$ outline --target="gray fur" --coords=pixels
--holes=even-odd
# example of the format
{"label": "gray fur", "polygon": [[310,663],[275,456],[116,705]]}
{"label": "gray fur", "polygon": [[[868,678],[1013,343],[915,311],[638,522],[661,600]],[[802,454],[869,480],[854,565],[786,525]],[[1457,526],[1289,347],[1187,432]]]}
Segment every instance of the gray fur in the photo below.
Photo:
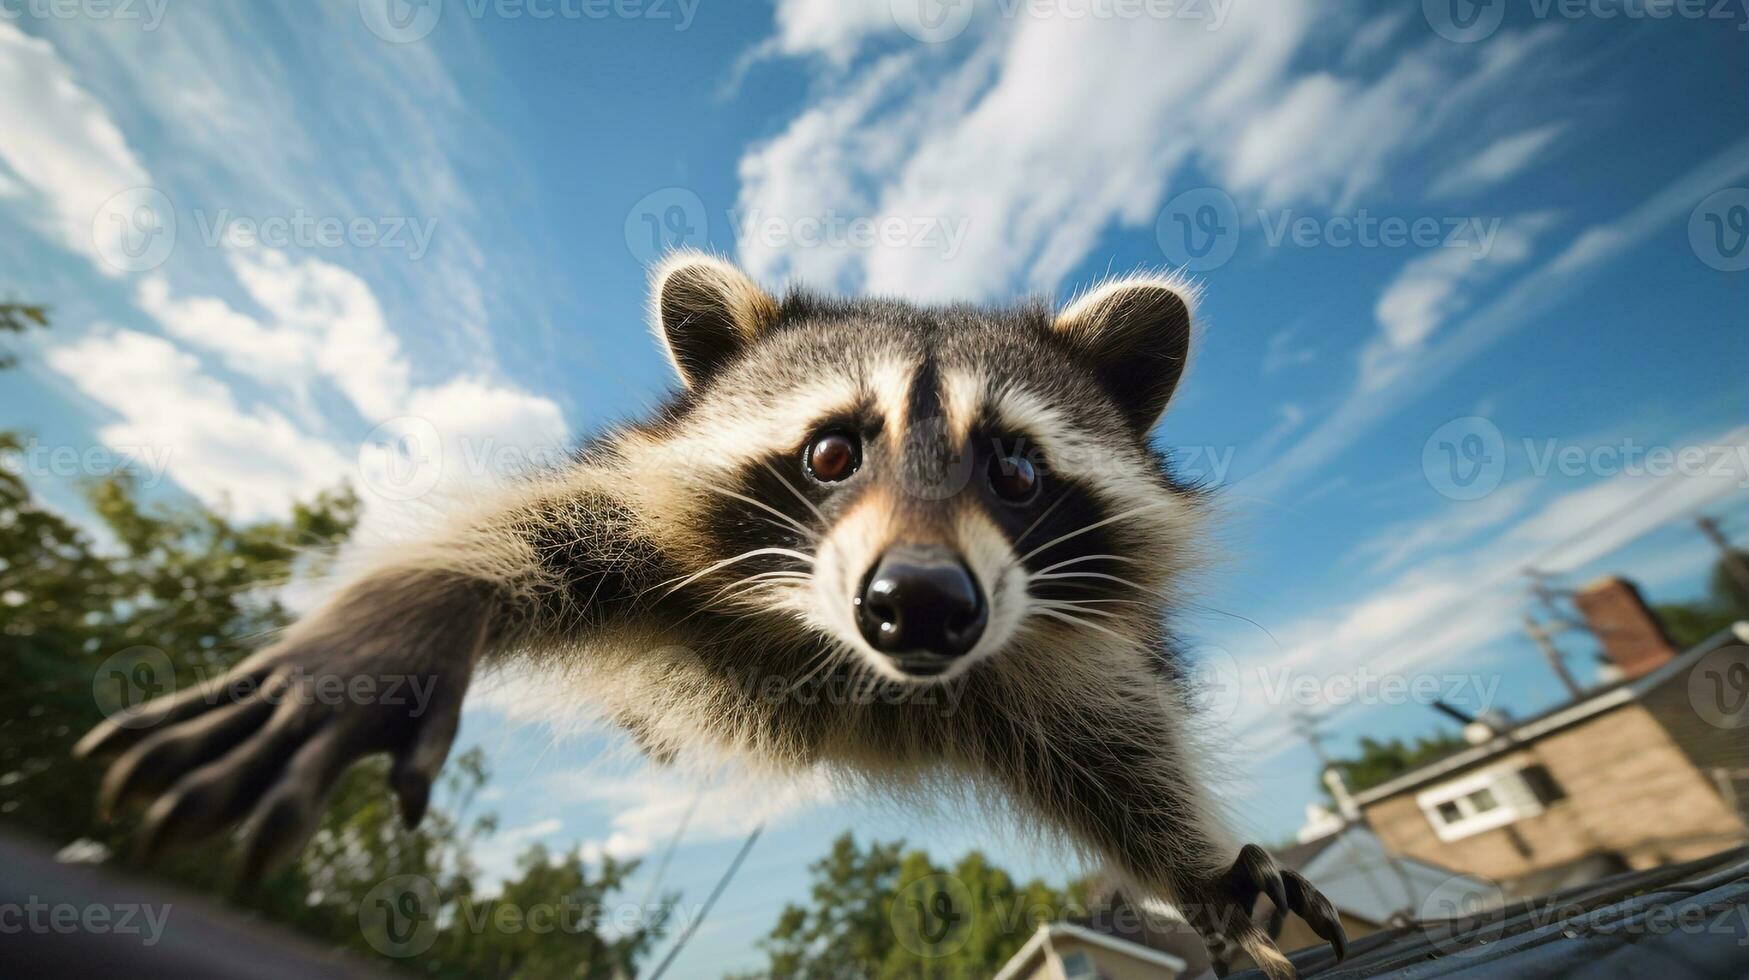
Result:
{"label": "gray fur", "polygon": [[[920,307],[893,300],[771,299],[721,260],[683,254],[657,270],[657,330],[687,386],[667,407],[591,442],[568,469],[527,481],[389,554],[232,676],[248,684],[220,699],[199,691],[145,706],[94,729],[79,752],[123,752],[106,781],[105,800],[151,799],[143,845],[205,836],[247,816],[247,867],[257,871],[300,851],[338,774],[363,754],[390,752],[405,817],[416,823],[454,735],[463,693],[482,659],[519,659],[550,670],[558,697],[590,700],[659,759],[730,755],[779,772],[824,767],[900,791],[970,782],[987,787],[1136,886],[1176,901],[1222,959],[1241,948],[1275,977],[1292,972],[1250,913],[1260,892],[1305,915],[1324,936],[1340,936],[1320,895],[1231,842],[1205,789],[1169,623],[1179,579],[1194,566],[1205,495],[1175,480],[1146,437],[1185,361],[1192,297],[1178,282],[1138,280],[1109,284],[1056,316],[1045,305]],[[939,681],[908,677],[844,628],[849,587],[883,547],[900,542],[940,543],[962,552],[992,601],[987,638]],[[1045,447],[1046,489],[1033,510],[1011,510],[982,491],[982,466],[1016,446]],[[796,466],[812,434],[825,424],[852,427],[865,439],[863,470],[840,486],[811,485]],[[429,710],[378,702],[329,704],[288,694],[359,676],[414,678],[432,686]],[[1165,383],[1134,372],[1135,363],[1164,365]],[[941,685],[953,685],[952,710],[942,710]]]}

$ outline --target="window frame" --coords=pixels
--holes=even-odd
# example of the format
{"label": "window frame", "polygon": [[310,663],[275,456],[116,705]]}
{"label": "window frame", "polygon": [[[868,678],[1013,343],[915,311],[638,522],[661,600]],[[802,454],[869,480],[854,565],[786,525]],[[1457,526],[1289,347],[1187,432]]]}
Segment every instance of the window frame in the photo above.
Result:
{"label": "window frame", "polygon": [[[1565,792],[1547,769],[1534,762],[1517,762],[1489,768],[1426,790],[1416,796],[1416,803],[1442,842],[1452,842],[1506,826],[1541,814],[1565,797]],[[1558,794],[1547,800],[1525,773],[1540,768],[1543,774],[1539,778]],[[1492,800],[1492,806],[1479,806],[1474,798],[1483,794]],[[1456,820],[1447,820],[1445,807],[1455,808],[1460,815]]]}

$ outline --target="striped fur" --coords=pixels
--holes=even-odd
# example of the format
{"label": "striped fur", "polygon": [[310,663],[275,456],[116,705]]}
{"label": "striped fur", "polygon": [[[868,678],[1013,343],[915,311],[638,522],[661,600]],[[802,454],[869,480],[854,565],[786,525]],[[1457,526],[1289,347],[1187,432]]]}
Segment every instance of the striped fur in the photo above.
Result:
{"label": "striped fur", "polygon": [[[1109,282],[1055,315],[1044,305],[919,307],[892,300],[841,301],[799,292],[772,299],[724,261],[690,253],[663,263],[654,280],[655,329],[686,387],[650,418],[600,435],[565,470],[538,476],[458,514],[421,540],[391,550],[331,602],[245,666],[263,677],[283,677],[291,665],[342,673],[400,670],[437,676],[458,701],[478,661],[523,660],[551,671],[555,699],[594,705],[658,758],[739,759],[777,772],[822,768],[901,793],[956,794],[966,784],[986,786],[1137,885],[1178,901],[1218,947],[1242,947],[1279,975],[1285,965],[1226,884],[1234,851],[1200,773],[1192,712],[1168,624],[1180,581],[1196,566],[1206,495],[1174,479],[1147,434],[1172,393],[1188,351],[1190,299],[1180,283],[1145,279]],[[851,598],[881,552],[897,544],[940,544],[962,556],[989,598],[989,626],[975,648],[942,676],[913,678],[860,639]],[[218,792],[176,769],[192,744],[237,771],[238,785],[275,786],[263,807],[300,794],[296,776],[277,777],[286,755],[199,742],[197,709],[172,705],[90,735],[84,749],[130,748],[112,775],[112,794],[124,797],[136,781],[168,787],[148,821],[182,813]],[[400,754],[396,784],[405,799],[436,775],[454,726],[351,708],[275,722],[301,731],[364,731],[354,741]],[[811,482],[801,463],[811,437],[828,425],[861,436],[862,469],[840,485]],[[1016,455],[1039,461],[1045,482],[1036,503],[1016,507],[996,498],[984,478],[993,459]],[[442,623],[416,650],[392,650],[391,626]],[[256,810],[257,838],[297,818]],[[953,710],[943,710],[942,685],[954,688]]]}

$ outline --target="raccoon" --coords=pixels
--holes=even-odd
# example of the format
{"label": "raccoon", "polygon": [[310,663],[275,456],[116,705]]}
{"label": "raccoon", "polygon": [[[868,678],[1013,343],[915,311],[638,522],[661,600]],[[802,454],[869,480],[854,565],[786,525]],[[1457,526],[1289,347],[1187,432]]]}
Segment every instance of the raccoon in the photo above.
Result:
{"label": "raccoon", "polygon": [[[243,821],[243,873],[253,876],[301,852],[339,775],[362,756],[387,752],[404,820],[418,824],[456,733],[464,694],[476,669],[515,659],[550,673],[561,696],[593,703],[658,758],[721,753],[784,772],[822,768],[897,789],[989,790],[1141,891],[1170,900],[1204,937],[1220,972],[1242,951],[1274,978],[1294,972],[1252,913],[1260,894],[1271,898],[1273,927],[1295,912],[1342,955],[1347,943],[1333,906],[1303,878],[1228,837],[1199,767],[1193,704],[1168,618],[1196,559],[1208,494],[1177,479],[1147,437],[1175,391],[1189,355],[1195,290],[1170,277],[1106,281],[1057,312],[1038,300],[1005,309],[830,298],[799,290],[774,298],[726,260],[680,252],[653,272],[653,328],[681,383],[666,405],[585,445],[563,470],[524,480],[391,551],[224,680],[139,706],[102,723],[78,744],[80,756],[116,754],[102,783],[102,807],[145,798],[142,849],[205,838]],[[310,696],[364,678],[430,685],[422,713],[399,700]],[[937,695],[951,685],[958,700],[945,712]]]}

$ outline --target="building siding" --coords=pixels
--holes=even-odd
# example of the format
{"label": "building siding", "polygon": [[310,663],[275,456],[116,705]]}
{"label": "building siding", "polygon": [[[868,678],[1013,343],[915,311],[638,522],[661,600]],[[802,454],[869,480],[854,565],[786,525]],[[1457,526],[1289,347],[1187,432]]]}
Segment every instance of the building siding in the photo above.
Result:
{"label": "building siding", "polygon": [[[1385,844],[1400,853],[1497,880],[1511,879],[1602,852],[1619,853],[1634,869],[1701,857],[1743,841],[1743,826],[1657,720],[1640,705],[1629,703],[1447,776],[1367,805],[1364,813]],[[1541,814],[1456,841],[1442,842],[1416,801],[1417,793],[1486,769],[1513,763],[1544,765],[1567,795]]]}

